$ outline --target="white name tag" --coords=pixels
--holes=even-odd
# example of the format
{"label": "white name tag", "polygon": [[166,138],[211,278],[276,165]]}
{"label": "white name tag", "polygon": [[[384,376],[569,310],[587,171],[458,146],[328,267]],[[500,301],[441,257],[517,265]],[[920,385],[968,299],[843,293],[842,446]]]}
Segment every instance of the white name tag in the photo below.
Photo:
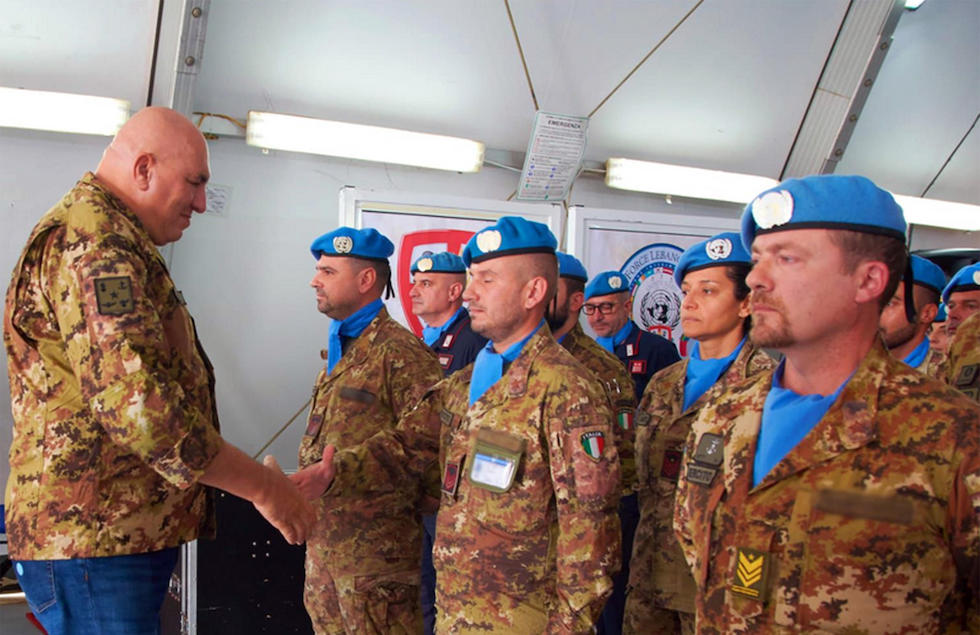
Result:
{"label": "white name tag", "polygon": [[476,452],[470,475],[471,481],[491,488],[506,489],[511,483],[516,465],[515,461],[495,456],[491,456]]}

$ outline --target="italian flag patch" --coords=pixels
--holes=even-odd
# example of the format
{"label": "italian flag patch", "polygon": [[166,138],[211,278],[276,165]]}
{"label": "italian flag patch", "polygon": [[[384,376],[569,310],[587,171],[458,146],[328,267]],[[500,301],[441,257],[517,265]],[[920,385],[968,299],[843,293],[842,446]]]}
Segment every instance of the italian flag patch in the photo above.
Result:
{"label": "italian flag patch", "polygon": [[590,431],[582,434],[580,438],[581,443],[587,455],[595,461],[599,461],[603,453],[605,443],[603,431]]}
{"label": "italian flag patch", "polygon": [[631,409],[630,411],[620,412],[617,416],[618,423],[621,429],[628,431],[633,428],[633,412]]}

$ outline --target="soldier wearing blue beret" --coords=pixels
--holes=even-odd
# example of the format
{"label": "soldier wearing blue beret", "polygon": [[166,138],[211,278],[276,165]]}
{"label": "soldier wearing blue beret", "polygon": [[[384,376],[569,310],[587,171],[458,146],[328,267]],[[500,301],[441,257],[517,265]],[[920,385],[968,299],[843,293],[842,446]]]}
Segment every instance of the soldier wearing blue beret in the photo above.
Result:
{"label": "soldier wearing blue beret", "polygon": [[637,397],[641,396],[653,374],[680,359],[675,345],[663,337],[640,329],[631,319],[632,306],[627,278],[617,271],[606,271],[596,275],[586,286],[583,310],[599,344],[607,350],[615,354],[623,363],[633,379]]}
{"label": "soldier wearing blue beret", "polygon": [[386,488],[365,475],[388,473],[391,483],[423,483],[424,490],[440,495],[434,557],[437,574],[437,632],[589,632],[612,587],[612,573],[619,568],[620,532],[615,510],[620,488],[620,470],[609,401],[593,374],[556,342],[543,316],[555,292],[558,274],[555,252],[557,242],[546,225],[507,216],[471,237],[461,256],[472,274],[463,299],[469,303],[473,329],[490,340],[473,363],[436,384],[393,431],[384,432],[353,448],[349,443],[332,461],[296,475],[302,489],[313,496],[346,497],[368,500]]}
{"label": "soldier wearing blue beret", "polygon": [[[466,268],[460,256],[448,252],[421,255],[411,266],[412,284],[409,294],[413,313],[425,322],[423,339],[436,355],[445,375],[449,375],[472,363],[488,340],[472,330],[468,311],[463,305],[462,295],[466,282]],[[434,632],[435,608],[435,571],[432,561],[432,548],[434,543],[436,517],[434,513],[423,513],[423,533],[421,590],[424,631],[430,633]]]}
{"label": "soldier wearing blue beret", "polygon": [[750,291],[751,343],[783,352],[781,364],[718,392],[701,409],[684,444],[673,526],[695,581],[697,630],[708,633],[748,633],[790,630],[869,632],[980,632],[980,519],[975,506],[980,497],[980,405],[890,355],[879,337],[880,312],[893,295],[906,269],[905,220],[893,197],[864,177],[825,175],[787,180],[755,197],[742,216],[742,240],[754,263],[746,279]]}
{"label": "soldier wearing blue beret", "polygon": [[[388,259],[394,249],[391,241],[376,230],[341,227],[314,239],[310,249],[317,266],[311,285],[315,291],[318,310],[331,318],[325,367],[318,373],[306,429],[299,448],[300,469],[320,463],[326,447],[354,444],[380,431],[394,428],[399,418],[407,413],[426,390],[443,376],[433,352],[408,330],[390,318],[380,295],[391,286]],[[422,530],[412,507],[419,494],[417,485],[401,484],[387,488],[368,501],[316,497],[317,523],[307,544],[304,593],[304,603],[316,632],[348,632],[369,633],[418,632],[423,627],[419,599],[419,579]],[[365,480],[385,480],[383,472],[364,475]]]}
{"label": "soldier wearing blue beret", "polygon": [[939,354],[945,355],[948,347],[948,337],[946,332],[947,312],[944,302],[940,302],[937,314],[930,329],[928,336],[931,349],[935,351]]}
{"label": "soldier wearing blue beret", "polygon": [[942,300],[946,305],[948,317],[946,325],[946,330],[948,337],[952,338],[961,323],[970,316],[980,311],[980,262],[962,268],[953,276],[942,292]]}
{"label": "soldier wearing blue beret", "polygon": [[914,320],[910,321],[906,315],[905,304],[906,285],[898,285],[894,294],[883,310],[879,322],[885,345],[893,356],[934,378],[940,378],[945,355],[931,349],[927,335],[938,312],[941,293],[946,284],[945,274],[939,266],[920,256],[910,255],[913,289]]}
{"label": "soldier wearing blue beret", "polygon": [[655,374],[641,399],[636,416],[637,495],[641,512],[630,563],[630,591],[626,605],[625,632],[632,634],[679,632],[694,632],[695,579],[686,570],[686,563],[673,530],[674,495],[685,441],[694,418],[716,392],[772,367],[772,358],[748,341],[749,319],[749,289],[745,282],[752,261],[736,232],[725,232],[694,244],[682,254],[673,276],[684,297],[679,312],[684,333],[693,343],[690,356]]}
{"label": "soldier wearing blue beret", "polygon": [[[637,398],[642,395],[651,377],[660,370],[678,361],[680,357],[674,344],[661,336],[640,329],[631,319],[631,303],[628,280],[618,271],[606,271],[596,275],[585,287],[583,310],[600,346],[618,357],[632,378]],[[624,560],[623,570],[617,578],[613,594],[603,613],[599,627],[602,632],[615,633],[621,632],[625,607],[625,587],[629,575],[628,560]],[[640,516],[635,491],[622,498],[619,511],[622,528],[625,558],[631,554],[633,535]]]}

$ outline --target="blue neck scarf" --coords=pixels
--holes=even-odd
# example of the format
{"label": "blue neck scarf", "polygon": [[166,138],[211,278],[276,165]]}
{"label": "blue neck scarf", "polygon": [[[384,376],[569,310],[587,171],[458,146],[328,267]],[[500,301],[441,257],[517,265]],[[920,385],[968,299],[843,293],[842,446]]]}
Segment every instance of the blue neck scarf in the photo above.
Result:
{"label": "blue neck scarf", "polygon": [[328,348],[327,372],[328,376],[340,360],[343,353],[341,337],[357,338],[377,315],[384,306],[380,298],[361,308],[343,320],[335,320],[331,322],[329,331]]}
{"label": "blue neck scarf", "polygon": [[632,321],[627,320],[626,324],[616,333],[614,335],[605,337],[597,337],[596,340],[600,345],[610,353],[614,353],[616,347],[623,343],[628,337],[632,329]]}
{"label": "blue neck scarf", "polygon": [[503,376],[503,364],[513,362],[520,354],[527,341],[539,330],[544,323],[543,319],[528,336],[511,346],[501,354],[493,351],[493,341],[488,341],[485,347],[478,353],[473,365],[472,376],[469,391],[469,406],[474,403]]}
{"label": "blue neck scarf", "polygon": [[699,343],[695,341],[687,363],[684,391],[683,410],[687,410],[694,402],[716,383],[722,374],[726,371],[742,349],[746,341],[744,336],[737,347],[727,356],[722,358],[700,359]]}
{"label": "blue neck scarf", "polygon": [[918,368],[923,362],[928,354],[930,346],[929,338],[924,338],[922,342],[905,357],[902,361],[913,368]]}
{"label": "blue neck scarf", "polygon": [[455,322],[465,309],[461,306],[448,320],[438,327],[426,326],[423,329],[423,340],[427,346],[432,346]]}
{"label": "blue neck scarf", "polygon": [[853,375],[849,376],[833,394],[827,396],[815,395],[801,395],[782,387],[781,383],[785,365],[785,359],[773,374],[772,387],[765,401],[753,467],[753,487],[757,486],[779,461],[803,440],[836,400]]}

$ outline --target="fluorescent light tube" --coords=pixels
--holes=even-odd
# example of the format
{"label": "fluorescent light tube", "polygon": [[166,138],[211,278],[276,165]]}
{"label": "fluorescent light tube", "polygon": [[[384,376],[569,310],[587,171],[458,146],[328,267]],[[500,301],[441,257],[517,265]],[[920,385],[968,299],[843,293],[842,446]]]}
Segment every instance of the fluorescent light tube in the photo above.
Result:
{"label": "fluorescent light tube", "polygon": [[764,177],[620,158],[607,159],[605,184],[614,188],[680,196],[701,199],[725,201],[746,204],[761,192],[778,184],[776,180]]}
{"label": "fluorescent light tube", "polygon": [[123,100],[94,96],[0,87],[0,126],[73,133],[113,136],[129,117],[130,102]]}
{"label": "fluorescent light tube", "polygon": [[893,195],[896,201],[902,207],[906,221],[909,223],[969,231],[975,231],[980,230],[980,206],[975,205],[909,196]]}
{"label": "fluorescent light tube", "polygon": [[482,165],[485,148],[483,143],[466,139],[394,129],[258,111],[249,111],[246,132],[246,144],[264,148],[293,151],[462,172],[478,172]]}

